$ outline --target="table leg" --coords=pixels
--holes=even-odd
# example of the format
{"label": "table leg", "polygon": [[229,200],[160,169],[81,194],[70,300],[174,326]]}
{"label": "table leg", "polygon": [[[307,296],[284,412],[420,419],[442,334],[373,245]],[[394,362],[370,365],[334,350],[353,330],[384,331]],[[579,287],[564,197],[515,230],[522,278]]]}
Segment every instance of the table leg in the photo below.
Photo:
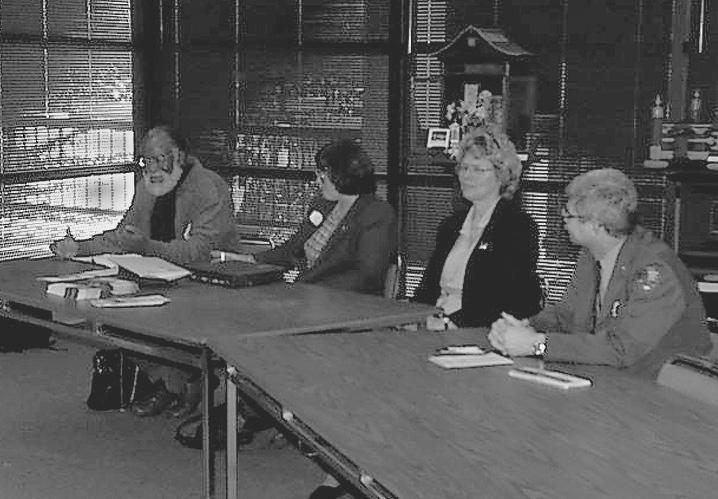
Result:
{"label": "table leg", "polygon": [[227,420],[227,467],[226,471],[227,481],[227,499],[237,499],[238,495],[237,430],[237,389],[236,385],[232,379],[232,375],[237,373],[233,367],[227,367],[227,374],[226,390]]}
{"label": "table leg", "polygon": [[203,439],[202,446],[203,477],[205,496],[207,499],[211,499],[214,495],[214,453],[211,447],[210,430],[210,413],[212,406],[212,396],[210,382],[211,375],[209,361],[210,351],[206,347],[202,349],[200,361],[202,374],[202,435]]}

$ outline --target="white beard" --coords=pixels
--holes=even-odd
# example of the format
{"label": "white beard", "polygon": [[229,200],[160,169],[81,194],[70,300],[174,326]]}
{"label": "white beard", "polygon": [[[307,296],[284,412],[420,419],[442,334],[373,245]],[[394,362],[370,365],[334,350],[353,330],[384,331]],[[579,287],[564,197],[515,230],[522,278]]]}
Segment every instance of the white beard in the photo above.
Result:
{"label": "white beard", "polygon": [[183,171],[184,170],[176,165],[171,173],[165,173],[164,171],[158,170],[151,173],[146,173],[143,175],[143,179],[145,186],[150,194],[157,197],[162,196],[172,191],[178,183]]}

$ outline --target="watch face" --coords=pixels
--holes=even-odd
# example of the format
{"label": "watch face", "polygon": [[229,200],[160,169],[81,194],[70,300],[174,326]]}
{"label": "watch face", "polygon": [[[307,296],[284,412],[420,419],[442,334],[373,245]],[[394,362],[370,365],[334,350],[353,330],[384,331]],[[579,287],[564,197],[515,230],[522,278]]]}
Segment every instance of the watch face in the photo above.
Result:
{"label": "watch face", "polygon": [[546,343],[544,342],[537,342],[533,347],[534,351],[534,355],[538,356],[542,356],[545,354],[546,348]]}

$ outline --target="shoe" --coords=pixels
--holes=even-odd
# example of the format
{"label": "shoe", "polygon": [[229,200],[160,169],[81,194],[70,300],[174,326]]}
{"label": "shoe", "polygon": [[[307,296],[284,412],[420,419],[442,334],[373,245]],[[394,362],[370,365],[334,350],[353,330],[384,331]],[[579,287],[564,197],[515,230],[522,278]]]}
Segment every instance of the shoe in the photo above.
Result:
{"label": "shoe", "polygon": [[253,441],[255,433],[263,431],[273,427],[273,422],[269,417],[265,417],[258,415],[249,415],[240,429],[237,430],[237,443],[240,445],[248,445]]}
{"label": "shoe", "polygon": [[335,487],[323,485],[315,489],[309,497],[309,499],[337,499],[344,495],[347,492],[340,486]]}
{"label": "shoe", "polygon": [[175,418],[185,418],[195,412],[201,401],[201,383],[197,382],[186,382],[183,396],[175,398],[175,399],[167,410],[168,417]]}
{"label": "shoe", "polygon": [[134,414],[140,417],[148,417],[155,416],[163,412],[172,404],[176,397],[165,388],[164,383],[161,383],[152,394],[150,397],[140,402],[133,404],[132,409]]}

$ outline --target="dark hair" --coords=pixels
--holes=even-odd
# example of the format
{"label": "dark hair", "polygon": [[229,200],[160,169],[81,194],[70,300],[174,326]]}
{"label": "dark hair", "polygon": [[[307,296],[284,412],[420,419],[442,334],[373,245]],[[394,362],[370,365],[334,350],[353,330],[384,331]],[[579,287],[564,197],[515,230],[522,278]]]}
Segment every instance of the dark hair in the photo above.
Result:
{"label": "dark hair", "polygon": [[147,133],[148,135],[151,133],[163,133],[167,135],[170,139],[177,147],[181,151],[185,153],[189,153],[189,142],[187,138],[181,133],[176,129],[168,125],[164,124],[160,124],[152,127]]}
{"label": "dark hair", "polygon": [[372,193],[376,191],[376,185],[373,165],[368,156],[357,142],[349,139],[339,139],[323,146],[317,153],[315,157],[317,168],[328,172],[329,178],[336,187],[339,193],[350,195]]}

